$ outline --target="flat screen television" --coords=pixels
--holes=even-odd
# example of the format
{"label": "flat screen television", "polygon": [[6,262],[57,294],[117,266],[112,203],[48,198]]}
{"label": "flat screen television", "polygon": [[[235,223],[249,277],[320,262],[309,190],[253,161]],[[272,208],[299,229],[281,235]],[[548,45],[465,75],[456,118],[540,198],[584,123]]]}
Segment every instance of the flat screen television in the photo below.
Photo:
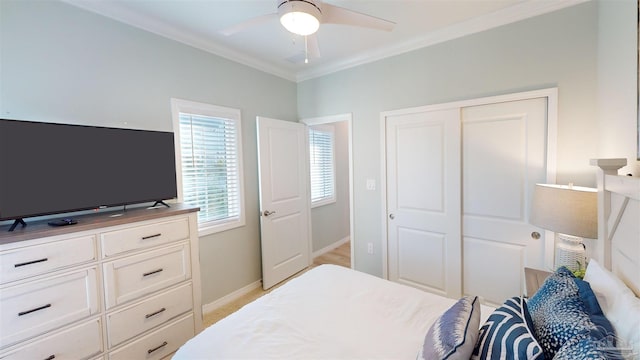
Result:
{"label": "flat screen television", "polygon": [[173,132],[150,131],[0,119],[0,220],[20,220],[24,218],[91,209],[173,199],[177,197],[174,137]]}

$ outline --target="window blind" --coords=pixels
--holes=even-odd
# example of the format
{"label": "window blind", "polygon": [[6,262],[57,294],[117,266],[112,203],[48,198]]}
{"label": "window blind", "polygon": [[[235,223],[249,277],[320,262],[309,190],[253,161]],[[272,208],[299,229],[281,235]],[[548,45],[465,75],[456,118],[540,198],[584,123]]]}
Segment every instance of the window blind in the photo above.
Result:
{"label": "window blind", "polygon": [[334,134],[332,130],[326,130],[310,127],[309,132],[310,160],[310,166],[311,198],[312,204],[322,202],[335,200],[335,185],[334,162]]}
{"label": "window blind", "polygon": [[184,113],[179,113],[183,198],[184,202],[192,205],[199,206],[198,221],[201,226],[213,225],[229,221],[236,221],[240,216],[240,188],[238,158],[238,127],[235,120]]}

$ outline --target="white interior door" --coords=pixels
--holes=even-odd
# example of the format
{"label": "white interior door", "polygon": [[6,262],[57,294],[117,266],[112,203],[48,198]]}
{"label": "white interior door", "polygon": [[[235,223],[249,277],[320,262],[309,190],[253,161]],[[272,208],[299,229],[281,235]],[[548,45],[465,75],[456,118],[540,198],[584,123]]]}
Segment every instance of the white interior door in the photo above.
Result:
{"label": "white interior door", "polygon": [[308,173],[306,129],[304,124],[266,118],[258,116],[257,121],[261,226],[262,268],[263,288],[267,289],[309,266],[310,252],[310,202],[308,186]]}
{"label": "white interior door", "polygon": [[441,110],[417,112],[387,116],[386,120],[387,202],[387,225],[388,239],[387,244],[388,276],[391,280],[451,297],[459,297],[461,292],[461,267],[460,218],[461,210],[460,187],[460,109]]}
{"label": "white interior door", "polygon": [[523,271],[524,267],[544,268],[544,238],[533,239],[531,235],[533,231],[541,231],[528,223],[532,192],[537,182],[547,182],[546,154],[547,98],[530,99],[462,108],[463,218],[463,293],[482,296],[489,303],[500,304],[508,297],[524,293],[525,288]]}

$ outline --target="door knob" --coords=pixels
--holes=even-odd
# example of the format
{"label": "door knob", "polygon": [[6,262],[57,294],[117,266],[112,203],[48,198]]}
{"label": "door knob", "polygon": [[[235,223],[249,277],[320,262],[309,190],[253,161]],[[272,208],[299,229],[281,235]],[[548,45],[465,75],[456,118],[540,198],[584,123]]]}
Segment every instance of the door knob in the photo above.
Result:
{"label": "door knob", "polygon": [[266,210],[263,212],[263,216],[267,217],[271,215],[276,213],[276,211],[272,211]]}
{"label": "door knob", "polygon": [[392,212],[390,215],[389,213],[389,217],[391,220],[395,219],[395,216]]}
{"label": "door knob", "polygon": [[535,240],[540,239],[541,235],[539,232],[535,231],[531,233],[531,238],[535,239],[537,239]]}

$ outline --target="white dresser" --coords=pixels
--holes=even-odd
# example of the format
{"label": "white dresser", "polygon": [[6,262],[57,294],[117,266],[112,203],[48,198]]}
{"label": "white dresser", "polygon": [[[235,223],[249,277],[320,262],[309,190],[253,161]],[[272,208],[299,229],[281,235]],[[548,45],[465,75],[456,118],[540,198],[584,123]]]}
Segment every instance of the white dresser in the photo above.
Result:
{"label": "white dresser", "polygon": [[169,357],[184,343],[202,329],[202,316],[196,208],[171,203],[171,208],[140,208],[120,213],[93,214],[76,217],[79,224],[61,227],[50,227],[44,222],[37,222],[8,233],[8,225],[0,228],[0,359],[161,359]]}

